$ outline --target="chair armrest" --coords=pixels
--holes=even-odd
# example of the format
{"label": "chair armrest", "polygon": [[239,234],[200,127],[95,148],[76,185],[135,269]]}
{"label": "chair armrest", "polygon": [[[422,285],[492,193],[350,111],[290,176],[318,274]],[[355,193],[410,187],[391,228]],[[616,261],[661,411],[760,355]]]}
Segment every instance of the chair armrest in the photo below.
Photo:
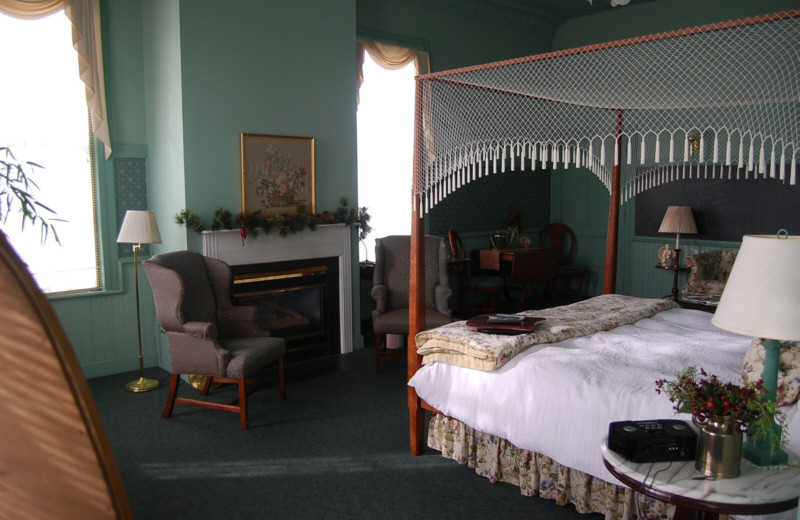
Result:
{"label": "chair armrest", "polygon": [[253,306],[232,306],[224,309],[218,309],[218,314],[217,319],[219,328],[220,336],[224,338],[238,337],[271,336],[270,332],[259,328],[256,319],[256,308]]}
{"label": "chair armrest", "polygon": [[437,284],[434,290],[436,309],[438,312],[447,316],[451,316],[451,310],[449,307],[449,299],[452,294],[452,288],[448,285]]}
{"label": "chair armrest", "polygon": [[183,331],[184,333],[195,337],[216,339],[218,335],[216,324],[209,322],[187,322],[183,324]]}
{"label": "chair armrest", "polygon": [[[167,337],[169,344],[171,373],[223,376],[226,374],[226,368],[230,359],[230,352],[220,346],[216,339],[208,337],[199,337],[183,332],[167,332]],[[193,322],[197,326],[206,324],[201,322]]]}
{"label": "chair armrest", "polygon": [[388,287],[385,285],[374,285],[370,292],[371,296],[376,302],[376,308],[373,312],[373,316],[380,316],[386,312],[386,308],[388,293]]}

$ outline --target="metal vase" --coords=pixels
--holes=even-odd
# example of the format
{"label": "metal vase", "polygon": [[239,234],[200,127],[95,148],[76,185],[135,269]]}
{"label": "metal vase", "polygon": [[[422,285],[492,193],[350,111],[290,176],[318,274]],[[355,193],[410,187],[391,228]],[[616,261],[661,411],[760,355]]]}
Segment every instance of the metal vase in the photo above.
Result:
{"label": "metal vase", "polygon": [[732,416],[715,416],[705,422],[699,422],[693,418],[694,423],[698,426],[700,430],[697,440],[695,465],[696,469],[706,475],[718,478],[730,478],[739,476],[742,451],[742,433],[735,425]]}

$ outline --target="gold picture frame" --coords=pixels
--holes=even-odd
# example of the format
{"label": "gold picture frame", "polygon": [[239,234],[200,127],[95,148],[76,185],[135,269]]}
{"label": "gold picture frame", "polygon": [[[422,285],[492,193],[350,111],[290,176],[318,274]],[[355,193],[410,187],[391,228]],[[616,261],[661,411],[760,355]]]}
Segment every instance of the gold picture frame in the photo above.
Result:
{"label": "gold picture frame", "polygon": [[305,207],[306,213],[315,213],[315,139],[311,137],[299,137],[241,133],[242,211],[246,213],[258,210],[264,216],[283,214],[299,214],[301,206]]}

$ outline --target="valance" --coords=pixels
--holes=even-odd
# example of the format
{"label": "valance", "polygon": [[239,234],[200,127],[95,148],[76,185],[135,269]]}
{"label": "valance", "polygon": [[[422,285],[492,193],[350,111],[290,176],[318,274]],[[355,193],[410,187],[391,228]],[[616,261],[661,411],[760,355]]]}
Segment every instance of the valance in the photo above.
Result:
{"label": "valance", "polygon": [[415,64],[416,75],[430,73],[430,59],[427,51],[419,50],[401,46],[384,43],[372,40],[368,40],[358,39],[357,44],[357,93],[364,81],[363,68],[364,59],[367,52],[378,65],[389,70],[399,69],[412,62]]}

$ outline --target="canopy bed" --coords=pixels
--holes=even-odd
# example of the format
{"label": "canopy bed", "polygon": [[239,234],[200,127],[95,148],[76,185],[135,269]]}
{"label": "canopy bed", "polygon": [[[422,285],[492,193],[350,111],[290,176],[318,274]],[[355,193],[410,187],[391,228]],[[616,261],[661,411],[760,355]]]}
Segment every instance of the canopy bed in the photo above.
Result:
{"label": "canopy bed", "polygon": [[[621,354],[607,350],[621,336],[644,334],[636,349],[661,361],[657,372],[689,362],[707,361],[735,379],[733,356],[742,356],[747,347],[742,337],[720,340],[730,348],[719,359],[699,355],[716,333],[706,318],[682,309],[652,308],[652,315],[630,321],[630,309],[620,317],[602,316],[599,322],[620,325],[612,330],[592,328],[560,341],[558,350],[575,373],[552,379],[558,359],[522,379],[561,384],[569,402],[581,401],[592,387],[575,378],[593,370],[587,380],[599,383],[601,403],[586,408],[544,398],[557,408],[532,409],[523,428],[551,426],[542,430],[520,433],[507,424],[486,422],[489,413],[471,398],[460,404],[440,397],[462,387],[477,387],[488,393],[498,387],[515,388],[516,406],[546,389],[496,381],[498,377],[548,355],[548,345],[522,340],[486,355],[487,340],[472,339],[468,351],[481,360],[477,370],[458,353],[439,348],[453,335],[464,335],[464,321],[427,331],[424,317],[424,219],[427,212],[456,189],[483,176],[524,169],[588,168],[608,189],[610,196],[604,292],[610,298],[615,290],[620,205],[644,190],[693,175],[718,176],[723,180],[771,177],[795,185],[800,142],[799,82],[800,9],[784,12],[419,76],[416,84],[415,146],[410,277],[410,343],[408,351],[410,449],[414,455],[423,453],[424,409],[434,411],[428,442],[454,458],[471,457],[478,466],[491,459],[492,469],[483,468],[491,479],[509,479],[535,495],[551,484],[558,500],[575,503],[579,510],[606,512],[608,517],[627,518],[631,500],[602,466],[598,446],[588,446],[597,456],[551,444],[564,440],[574,447],[581,440],[547,421],[554,411],[576,430],[606,428],[611,414],[671,414],[669,401],[655,408],[651,398],[640,408],[633,400],[621,397],[625,389],[599,379],[603,364],[593,358],[592,346],[619,361]],[[673,333],[682,323],[692,323],[671,346],[702,339],[703,349],[654,352],[654,338]],[[653,384],[646,362],[642,370],[621,371],[627,384]],[[623,300],[602,300],[590,300],[588,314],[600,314],[624,304]],[[514,454],[534,469],[523,477],[502,470],[520,463]],[[501,461],[474,450],[492,450],[510,458]],[[522,422],[524,416],[506,413],[506,423]],[[615,495],[600,506],[591,503],[602,495]],[[632,303],[633,308],[653,306],[648,301]],[[572,450],[580,460],[560,456]],[[652,511],[663,513],[662,505],[655,504]]]}

